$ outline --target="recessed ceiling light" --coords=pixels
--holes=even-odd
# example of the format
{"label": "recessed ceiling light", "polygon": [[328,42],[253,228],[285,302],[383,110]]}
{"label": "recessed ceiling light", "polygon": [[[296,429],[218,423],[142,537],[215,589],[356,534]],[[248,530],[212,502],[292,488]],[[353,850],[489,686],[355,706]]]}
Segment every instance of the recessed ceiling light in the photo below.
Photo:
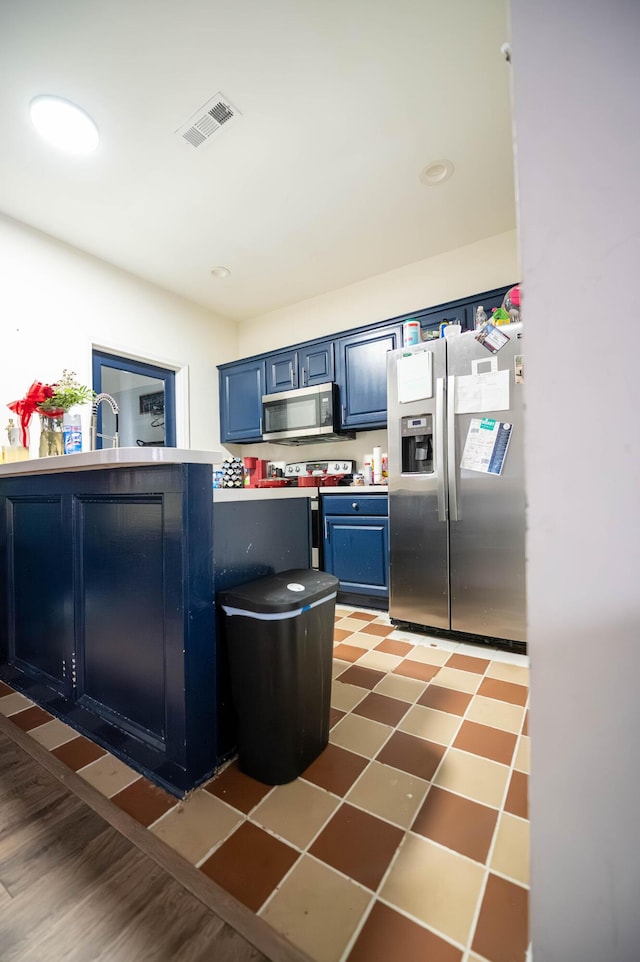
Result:
{"label": "recessed ceiling light", "polygon": [[213,267],[210,272],[213,277],[220,279],[226,278],[230,276],[231,272],[228,268],[221,266]]}
{"label": "recessed ceiling light", "polygon": [[42,137],[54,146],[69,153],[82,154],[91,152],[97,148],[99,141],[98,129],[92,118],[81,108],[66,99],[50,95],[42,95],[33,99],[30,104],[30,114],[32,122]]}
{"label": "recessed ceiling light", "polygon": [[419,176],[420,181],[425,185],[430,186],[434,186],[442,184],[451,177],[454,171],[454,166],[452,162],[447,159],[430,162],[421,172]]}

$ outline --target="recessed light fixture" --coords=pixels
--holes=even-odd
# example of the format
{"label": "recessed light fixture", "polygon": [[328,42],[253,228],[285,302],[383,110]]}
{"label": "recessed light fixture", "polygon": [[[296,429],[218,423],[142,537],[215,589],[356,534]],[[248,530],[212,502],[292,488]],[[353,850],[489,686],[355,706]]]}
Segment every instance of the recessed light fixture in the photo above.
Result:
{"label": "recessed light fixture", "polygon": [[434,186],[439,185],[450,179],[454,171],[454,166],[451,160],[446,159],[431,162],[422,170],[419,176],[420,182],[427,186]]}
{"label": "recessed light fixture", "polygon": [[211,269],[210,273],[214,278],[221,279],[229,277],[231,273],[230,269],[223,266],[218,266]]}
{"label": "recessed light fixture", "polygon": [[89,153],[97,148],[99,141],[98,129],[92,118],[81,108],[66,99],[51,95],[42,95],[34,98],[30,104],[30,118],[36,129],[44,139],[54,146],[68,153],[81,154]]}

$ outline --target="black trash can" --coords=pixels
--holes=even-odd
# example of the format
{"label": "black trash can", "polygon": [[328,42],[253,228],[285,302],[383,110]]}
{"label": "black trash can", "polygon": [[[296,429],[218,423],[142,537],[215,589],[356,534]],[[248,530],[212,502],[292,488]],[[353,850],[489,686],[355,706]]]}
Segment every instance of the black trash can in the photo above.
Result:
{"label": "black trash can", "polygon": [[335,602],[339,581],[335,576],[312,569],[294,569],[263,578],[220,592],[217,599],[224,612],[225,634],[230,670],[232,699],[237,718],[239,768],[248,775],[267,784],[282,784],[295,780],[328,744]]}

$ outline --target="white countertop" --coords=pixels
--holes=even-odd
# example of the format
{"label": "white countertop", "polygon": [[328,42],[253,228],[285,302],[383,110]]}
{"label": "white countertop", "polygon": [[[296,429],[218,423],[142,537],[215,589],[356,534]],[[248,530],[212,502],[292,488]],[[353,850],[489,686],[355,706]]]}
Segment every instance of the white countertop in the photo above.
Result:
{"label": "white countertop", "polygon": [[213,489],[213,499],[215,503],[267,500],[275,500],[291,498],[317,498],[319,494],[324,495],[343,495],[370,494],[381,495],[388,494],[388,487],[380,485],[363,486],[359,485],[343,485],[341,486],[324,486],[320,487],[308,486],[300,487],[290,486],[270,488],[223,488]]}
{"label": "white countertop", "polygon": [[182,463],[219,464],[224,460],[224,454],[220,451],[203,451],[165,447],[136,447],[110,448],[67,455],[28,459],[23,461],[0,463],[0,478],[30,475],[100,469]]}

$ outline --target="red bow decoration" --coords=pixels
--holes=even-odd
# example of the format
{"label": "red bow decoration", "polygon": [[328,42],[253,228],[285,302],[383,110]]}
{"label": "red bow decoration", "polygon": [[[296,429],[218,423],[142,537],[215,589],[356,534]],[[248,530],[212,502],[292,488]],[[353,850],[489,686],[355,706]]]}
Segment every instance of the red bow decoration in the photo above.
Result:
{"label": "red bow decoration", "polygon": [[[23,399],[11,402],[7,406],[18,415],[20,420],[21,442],[23,447],[29,447],[28,429],[31,417],[38,409],[39,405],[43,404],[50,400],[54,392],[50,386],[38,381],[34,381]],[[50,416],[58,416],[63,413],[62,410],[41,412]]]}

